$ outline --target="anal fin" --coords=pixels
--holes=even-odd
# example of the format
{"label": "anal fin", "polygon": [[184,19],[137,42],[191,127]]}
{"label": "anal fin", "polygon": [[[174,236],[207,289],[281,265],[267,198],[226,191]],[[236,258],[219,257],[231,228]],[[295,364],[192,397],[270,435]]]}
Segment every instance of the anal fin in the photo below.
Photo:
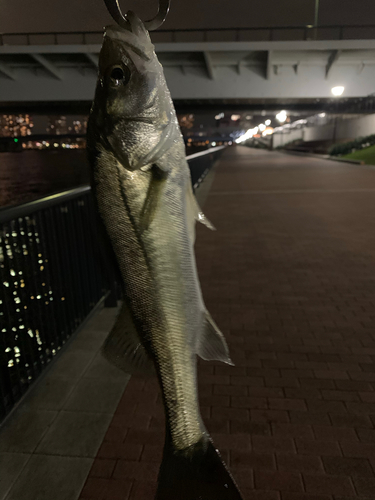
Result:
{"label": "anal fin", "polygon": [[230,358],[229,350],[224,336],[212,318],[208,311],[206,311],[205,322],[202,335],[198,343],[197,353],[203,360],[217,360],[232,365],[234,364]]}
{"label": "anal fin", "polygon": [[141,372],[144,373],[154,373],[154,367],[151,359],[142,345],[138,335],[127,304],[123,302],[120,312],[112,329],[102,346],[101,350],[102,354],[110,363],[127,373]]}

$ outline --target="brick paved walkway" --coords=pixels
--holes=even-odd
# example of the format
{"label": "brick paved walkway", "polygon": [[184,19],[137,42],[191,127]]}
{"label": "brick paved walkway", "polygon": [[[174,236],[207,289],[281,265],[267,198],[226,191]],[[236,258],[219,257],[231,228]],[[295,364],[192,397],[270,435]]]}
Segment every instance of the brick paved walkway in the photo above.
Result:
{"label": "brick paved walkway", "polygon": [[[200,395],[202,415],[209,430],[242,490],[245,500],[375,500],[375,333],[373,328],[375,312],[375,170],[359,166],[259,151],[238,147],[227,150],[223,156],[205,206],[205,212],[219,230],[214,233],[198,227],[196,251],[204,297],[209,310],[225,334],[236,366],[229,367],[219,363],[199,362]],[[156,382],[152,379],[133,377],[127,386],[81,495],[81,500],[152,500],[164,439],[163,410]]]}

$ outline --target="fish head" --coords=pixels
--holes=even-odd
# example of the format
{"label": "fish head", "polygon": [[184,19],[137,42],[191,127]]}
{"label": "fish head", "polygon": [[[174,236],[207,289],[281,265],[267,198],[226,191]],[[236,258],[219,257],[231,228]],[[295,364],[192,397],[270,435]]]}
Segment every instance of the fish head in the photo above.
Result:
{"label": "fish head", "polygon": [[[96,136],[106,148],[110,149],[124,167],[133,170],[143,167],[152,161],[157,149],[160,155],[168,144],[168,139],[173,135],[169,131],[177,122],[173,105],[165,80],[163,70],[155,54],[149,35],[142,22],[136,15],[131,12],[127,14],[129,30],[115,25],[106,28],[102,47],[99,58],[99,73],[95,97],[90,116],[90,128],[94,128]],[[160,141],[165,141],[164,148],[160,146]]]}

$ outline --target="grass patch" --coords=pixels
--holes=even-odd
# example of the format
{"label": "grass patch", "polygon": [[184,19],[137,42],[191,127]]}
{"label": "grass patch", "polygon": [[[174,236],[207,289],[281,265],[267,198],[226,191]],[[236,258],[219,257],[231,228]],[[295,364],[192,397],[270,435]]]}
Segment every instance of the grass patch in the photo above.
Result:
{"label": "grass patch", "polygon": [[360,160],[369,165],[375,165],[375,145],[374,145],[367,148],[360,150],[354,152],[346,155],[343,155],[342,158],[358,160]]}

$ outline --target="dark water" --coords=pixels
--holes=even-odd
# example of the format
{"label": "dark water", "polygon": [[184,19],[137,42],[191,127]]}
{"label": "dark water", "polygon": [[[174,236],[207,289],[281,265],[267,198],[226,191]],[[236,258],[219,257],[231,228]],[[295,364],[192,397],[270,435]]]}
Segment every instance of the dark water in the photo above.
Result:
{"label": "dark water", "polygon": [[89,169],[84,148],[70,151],[63,150],[53,151],[42,151],[28,150],[17,153],[0,153],[0,207],[25,203],[54,193],[89,183]]}
{"label": "dark water", "polygon": [[[89,168],[85,149],[70,150],[60,149],[55,151],[46,151],[28,150],[17,153],[0,153],[0,208],[13,205],[18,205],[61,191],[90,183]],[[206,149],[206,147],[188,147],[186,153],[189,155]]]}

